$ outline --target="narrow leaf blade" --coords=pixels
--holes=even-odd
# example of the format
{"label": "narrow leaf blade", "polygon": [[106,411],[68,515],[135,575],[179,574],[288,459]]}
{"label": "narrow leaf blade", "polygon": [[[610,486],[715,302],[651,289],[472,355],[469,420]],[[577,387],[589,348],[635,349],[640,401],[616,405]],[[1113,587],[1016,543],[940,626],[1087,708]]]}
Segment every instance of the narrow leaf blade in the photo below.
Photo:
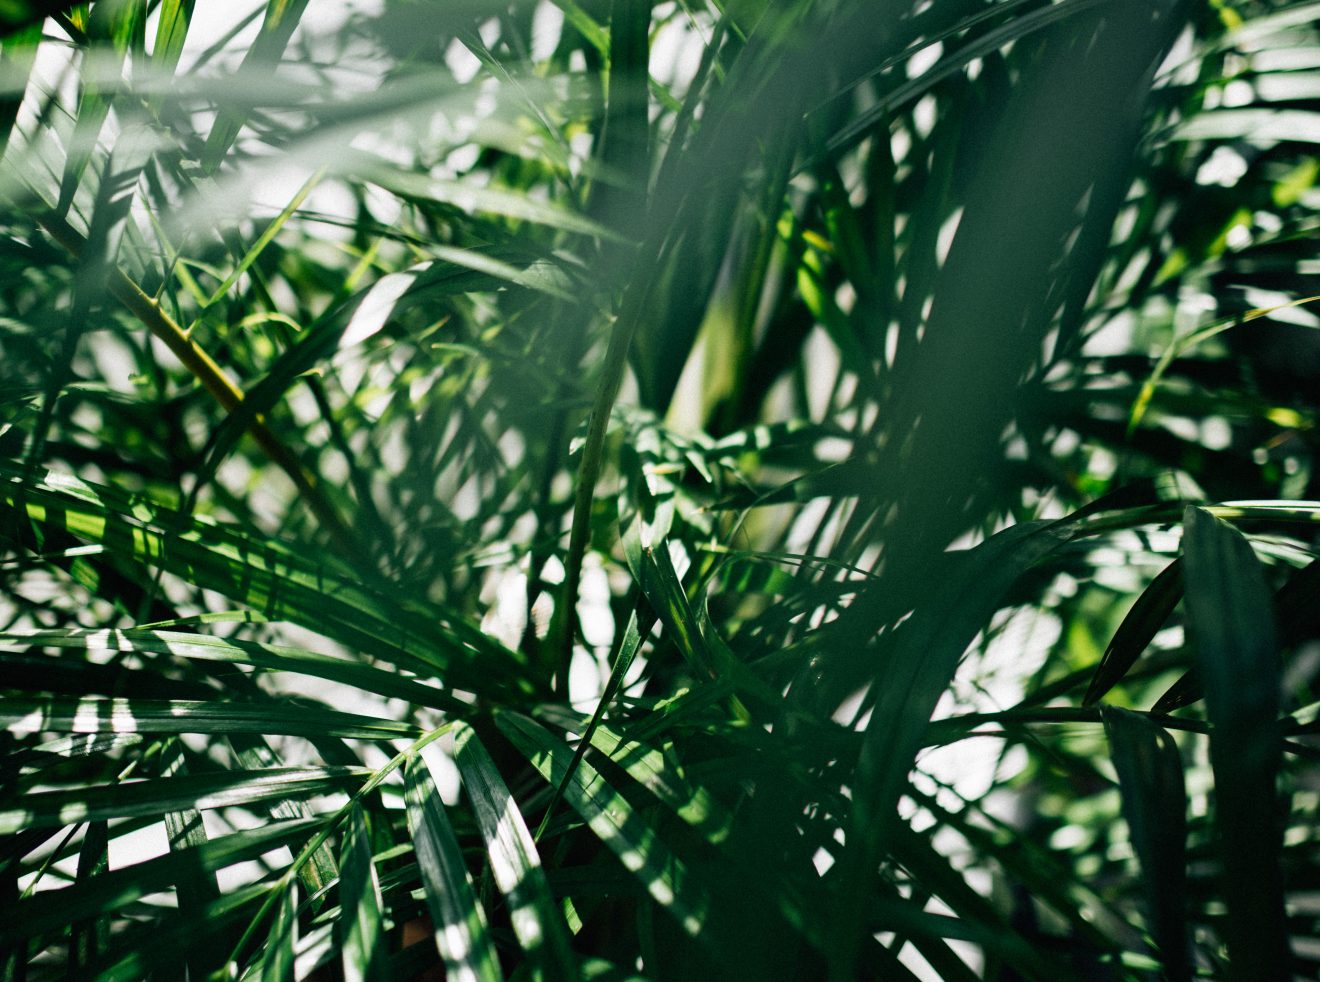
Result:
{"label": "narrow leaf blade", "polygon": [[569,944],[567,928],[546,881],[534,840],[513,798],[490,757],[471,727],[460,723],[455,726],[455,758],[490,860],[490,865],[497,888],[508,897],[512,924],[518,940],[532,961],[547,978],[570,979],[576,977],[577,969]]}
{"label": "narrow leaf blade", "polygon": [[1175,560],[1154,579],[1133,605],[1115,633],[1098,666],[1083,700],[1084,707],[1095,704],[1125,676],[1164,624],[1182,596],[1183,590],[1182,560]]}
{"label": "narrow leaf blade", "polygon": [[413,838],[428,905],[435,924],[435,938],[449,977],[457,982],[494,982],[503,978],[488,934],[485,914],[475,895],[462,853],[443,808],[438,791],[423,758],[413,756],[405,767],[405,796],[408,822]]}
{"label": "narrow leaf blade", "polygon": [[385,977],[381,889],[373,859],[367,830],[361,807],[355,803],[347,823],[340,858],[340,884],[341,922],[344,928],[342,951],[344,978],[350,982],[374,982]]}
{"label": "narrow leaf blade", "polygon": [[284,889],[276,918],[272,925],[264,950],[259,978],[264,982],[293,982],[298,929],[297,917],[298,901],[298,884],[294,880]]}
{"label": "narrow leaf blade", "polygon": [[66,826],[75,822],[116,818],[158,816],[185,808],[208,809],[243,805],[274,799],[324,794],[361,784],[373,773],[367,768],[288,767],[258,773],[224,772],[149,780],[113,785],[99,785],[26,794],[0,809],[0,834],[8,834],[28,828]]}
{"label": "narrow leaf blade", "polygon": [[1217,800],[1216,815],[1223,860],[1223,888],[1229,912],[1225,924],[1233,978],[1287,978],[1289,951],[1281,869],[1282,841],[1277,820],[1279,807],[1276,782],[1282,756],[1278,720],[1280,704],[1280,667],[1270,592],[1255,554],[1240,532],[1199,508],[1188,507],[1184,517],[1188,617],[1211,726],[1210,748]]}
{"label": "narrow leaf blade", "polygon": [[[582,759],[566,785],[563,796],[593,832],[643,884],[654,899],[677,920],[689,934],[700,935],[708,906],[707,896],[692,881],[686,865],[666,847],[652,828],[588,760]],[[562,784],[573,757],[573,749],[527,717],[502,711],[495,719],[502,733],[523,753],[549,783]]]}
{"label": "narrow leaf blade", "polygon": [[1182,766],[1178,750],[1169,734],[1146,716],[1107,706],[1102,711],[1109,738],[1113,762],[1119,777],[1123,812],[1142,871],[1150,910],[1152,931],[1168,979],[1172,982],[1184,982],[1192,978],[1186,919],[1186,800]]}

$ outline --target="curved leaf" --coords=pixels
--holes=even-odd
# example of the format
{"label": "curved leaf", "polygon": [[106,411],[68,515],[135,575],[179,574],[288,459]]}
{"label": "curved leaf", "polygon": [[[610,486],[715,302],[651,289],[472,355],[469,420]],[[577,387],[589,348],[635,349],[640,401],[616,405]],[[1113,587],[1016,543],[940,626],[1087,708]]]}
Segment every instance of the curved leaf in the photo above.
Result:
{"label": "curved leaf", "polygon": [[179,849],[157,858],[111,870],[96,878],[59,889],[40,892],[17,903],[13,908],[14,916],[0,926],[0,945],[59,930],[72,920],[119,908],[156,892],[167,890],[180,881],[211,875],[234,864],[258,857],[284,845],[292,845],[323,824],[322,818],[267,823],[261,827],[211,839],[197,846]]}
{"label": "curved leaf", "polygon": [[33,647],[163,655],[198,661],[247,664],[260,669],[293,673],[359,687],[363,690],[425,706],[448,709],[460,709],[464,705],[433,686],[347,659],[280,645],[274,645],[179,632],[136,630],[91,630],[72,628],[28,633],[0,633],[0,650],[23,651]]}
{"label": "curved leaf", "polygon": [[340,854],[340,890],[341,922],[343,928],[342,955],[344,978],[350,982],[376,982],[387,977],[385,967],[383,909],[381,890],[361,806],[355,803],[349,817]]}
{"label": "curved leaf", "polygon": [[1280,765],[1280,666],[1271,597],[1258,560],[1242,534],[1200,508],[1188,507],[1184,521],[1188,619],[1211,723],[1211,759],[1215,775],[1216,815],[1223,866],[1223,886],[1229,909],[1225,929],[1232,959],[1231,974],[1234,978],[1283,978],[1290,974],[1282,875],[1282,841],[1277,820],[1280,807],[1276,782]]}
{"label": "curved leaf", "polygon": [[284,767],[256,773],[222,772],[30,793],[0,805],[0,835],[38,827],[63,826],[78,822],[115,818],[159,816],[166,812],[190,808],[213,809],[284,798],[323,794],[359,785],[373,773],[365,767]]}
{"label": "curved leaf", "polygon": [[421,730],[415,725],[316,708],[293,705],[173,700],[147,700],[86,697],[79,699],[58,698],[52,699],[8,698],[0,705],[0,725],[10,729],[92,734],[101,733],[247,733],[325,736],[359,739],[383,739],[421,736]]}
{"label": "curved leaf", "polygon": [[349,576],[331,562],[312,562],[272,539],[209,523],[53,472],[34,486],[12,468],[0,467],[0,476],[9,478],[0,487],[0,507],[23,508],[30,521],[94,543],[113,544],[123,557],[161,568],[248,606],[269,619],[287,619],[419,672],[472,670],[475,652],[483,652],[482,673],[495,673],[503,663],[510,668],[521,659],[457,617],[449,626],[416,612]]}
{"label": "curved leaf", "polygon": [[1110,742],[1112,759],[1119,776],[1123,812],[1142,871],[1150,910],[1152,930],[1168,982],[1188,982],[1193,976],[1188,944],[1186,874],[1186,798],[1180,754],[1169,733],[1145,716],[1106,706],[1102,711]]}
{"label": "curved leaf", "polygon": [[1082,701],[1083,706],[1092,706],[1123,678],[1162,627],[1181,598],[1183,591],[1182,560],[1175,560],[1156,577],[1131,607],[1106,649]]}
{"label": "curved leaf", "polygon": [[262,982],[293,982],[298,940],[298,884],[296,880],[288,883],[282,892],[277,914],[264,947],[261,964],[258,975]]}

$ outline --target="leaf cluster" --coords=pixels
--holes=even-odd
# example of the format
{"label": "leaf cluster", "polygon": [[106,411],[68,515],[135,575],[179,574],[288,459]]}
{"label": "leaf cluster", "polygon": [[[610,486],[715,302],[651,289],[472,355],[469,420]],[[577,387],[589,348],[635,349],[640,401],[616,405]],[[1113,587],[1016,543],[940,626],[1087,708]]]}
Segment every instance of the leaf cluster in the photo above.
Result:
{"label": "leaf cluster", "polygon": [[109,0],[81,3],[0,2],[0,975],[4,978],[637,978],[1152,979],[1313,977],[1319,969],[1313,869],[1320,587],[1315,421],[1320,5],[1296,0],[937,0],[921,3],[586,0],[418,2]]}

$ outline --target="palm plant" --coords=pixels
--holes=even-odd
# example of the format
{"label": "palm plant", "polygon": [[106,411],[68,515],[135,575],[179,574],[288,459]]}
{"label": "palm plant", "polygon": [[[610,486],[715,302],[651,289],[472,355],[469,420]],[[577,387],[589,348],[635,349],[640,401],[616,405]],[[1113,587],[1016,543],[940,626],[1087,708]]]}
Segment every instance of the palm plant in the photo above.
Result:
{"label": "palm plant", "polygon": [[1309,978],[1320,966],[1314,875],[1317,588],[1314,300],[1320,4],[1261,0],[947,0],[906,4],[557,0],[487,3],[129,0],[76,3],[0,2],[0,293],[3,597],[0,631],[0,965],[7,978],[1043,978]]}

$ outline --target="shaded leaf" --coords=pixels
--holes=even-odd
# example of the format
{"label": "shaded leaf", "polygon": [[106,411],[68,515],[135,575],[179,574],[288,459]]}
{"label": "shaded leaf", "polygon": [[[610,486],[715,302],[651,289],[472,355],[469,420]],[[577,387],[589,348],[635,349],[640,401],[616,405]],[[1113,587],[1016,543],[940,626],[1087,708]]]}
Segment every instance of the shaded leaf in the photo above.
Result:
{"label": "shaded leaf", "polygon": [[1151,930],[1169,982],[1184,982],[1193,976],[1188,944],[1186,873],[1186,800],[1181,759],[1178,750],[1169,733],[1146,716],[1107,706],[1102,710],[1110,743],[1112,758],[1119,777],[1123,812],[1141,868],[1150,911]]}
{"label": "shaded leaf", "polygon": [[1204,692],[1197,669],[1192,668],[1179,677],[1157,700],[1151,709],[1152,714],[1161,715],[1170,713],[1177,709],[1193,704],[1203,698]]}
{"label": "shaded leaf", "polygon": [[366,768],[287,767],[255,774],[223,772],[31,793],[0,804],[0,835],[35,827],[64,826],[75,822],[138,816],[156,816],[186,808],[208,809],[242,805],[292,796],[322,794],[359,784],[372,773]]}
{"label": "shaded leaf", "polygon": [[10,482],[0,486],[0,506],[21,502],[32,522],[61,529],[86,540],[122,546],[121,557],[163,568],[194,584],[213,590],[249,606],[270,619],[287,619],[424,672],[446,666],[447,654],[467,662],[475,648],[493,656],[483,659],[481,672],[488,684],[501,659],[522,660],[458,617],[447,626],[350,577],[330,563],[311,562],[272,539],[210,524],[143,501],[132,501],[106,487],[95,488],[67,476],[51,474],[38,486],[28,486],[9,468]]}
{"label": "shaded leaf", "polygon": [[1082,700],[1084,706],[1093,705],[1123,678],[1162,627],[1172,611],[1182,597],[1183,583],[1181,560],[1175,560],[1156,577],[1129,610],[1109,644]]}
{"label": "shaded leaf", "polygon": [[86,697],[79,699],[38,699],[15,697],[0,703],[0,724],[12,729],[77,733],[250,733],[371,739],[420,736],[421,730],[412,724],[290,704],[113,699]]}
{"label": "shaded leaf", "polygon": [[[177,849],[164,856],[112,870],[84,883],[37,893],[14,906],[15,916],[0,926],[0,943],[6,944],[58,930],[74,919],[116,909],[155,892],[166,890],[181,881],[208,875],[239,862],[258,857],[283,845],[289,845],[324,823],[319,818],[286,822],[272,822],[261,827],[212,839],[198,846]],[[194,923],[189,930],[195,933],[198,927]]]}
{"label": "shaded leaf", "polygon": [[[134,652],[207,662],[246,664],[263,669],[304,675],[339,682],[420,705],[441,708],[460,708],[460,704],[440,690],[404,676],[389,673],[357,661],[286,646],[224,639],[208,635],[160,631],[87,630],[74,628],[30,633],[0,633],[0,650],[24,652],[34,646],[91,651]],[[7,659],[0,653],[0,664]],[[373,722],[372,729],[380,733]]]}
{"label": "shaded leaf", "polygon": [[[244,60],[242,71],[259,78],[269,77],[273,74],[306,7],[308,0],[268,0],[262,25]],[[203,165],[209,174],[217,168],[247,119],[247,114],[230,108],[217,116],[210,131],[202,157]]]}
{"label": "shaded leaf", "polygon": [[1188,507],[1184,520],[1188,626],[1195,646],[1211,728],[1211,760],[1215,776],[1216,818],[1223,865],[1223,887],[1229,910],[1225,925],[1233,978],[1283,978],[1290,974],[1282,875],[1282,841],[1278,825],[1279,803],[1276,782],[1280,765],[1280,666],[1270,594],[1258,560],[1242,534],[1200,508]]}
{"label": "shaded leaf", "polygon": [[[61,180],[57,210],[63,213],[68,210],[94,152],[96,143],[112,103],[112,97],[89,70],[83,84],[73,137]],[[90,40],[107,43],[117,62],[122,64],[136,35],[140,32],[144,11],[143,5],[135,0],[101,0],[93,6],[87,26],[87,35]],[[106,49],[102,46],[97,46],[96,53]],[[89,64],[96,64],[95,59],[89,59]],[[110,171],[107,165],[107,184]]]}
{"label": "shaded leaf", "polygon": [[262,982],[293,982],[298,940],[298,881],[290,881],[283,889],[275,918],[264,946],[259,976]]}
{"label": "shaded leaf", "polygon": [[[199,924],[196,939],[186,953],[188,969],[195,974],[205,974],[222,962],[225,952],[219,951],[209,925],[202,917],[202,910],[220,896],[221,892],[215,876],[204,872],[199,874],[194,868],[180,867],[187,871],[174,883],[179,910],[182,916]],[[200,849],[207,844],[208,838],[200,812],[192,807],[164,813],[163,819],[170,850],[176,854],[191,849]],[[160,776],[166,778],[188,774],[185,750],[177,739],[171,739],[162,744]]]}

